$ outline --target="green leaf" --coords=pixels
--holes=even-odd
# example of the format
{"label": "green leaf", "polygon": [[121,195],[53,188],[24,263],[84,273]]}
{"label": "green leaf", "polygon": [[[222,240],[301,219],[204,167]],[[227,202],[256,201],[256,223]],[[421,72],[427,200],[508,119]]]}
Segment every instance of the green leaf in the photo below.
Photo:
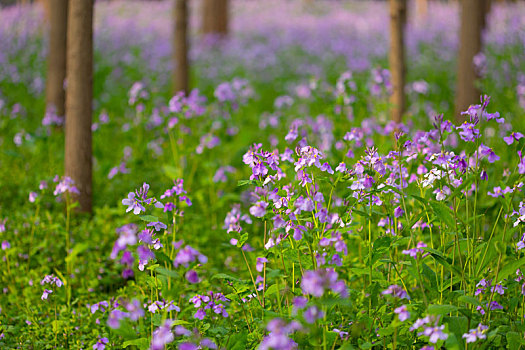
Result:
{"label": "green leaf", "polygon": [[239,240],[236,246],[240,248],[245,244],[249,237],[249,236],[248,232],[246,232],[241,235]]}
{"label": "green leaf", "polygon": [[525,345],[525,342],[520,334],[516,332],[508,332],[506,333],[507,345],[507,349],[512,350],[516,350],[520,349],[521,345]]}
{"label": "green leaf", "polygon": [[451,228],[455,226],[455,222],[450,210],[444,203],[436,201],[430,201],[430,205],[432,208],[436,216],[442,221],[449,227]]}
{"label": "green leaf", "polygon": [[77,243],[79,244],[75,244],[70,254],[66,257],[65,261],[71,263],[79,254],[83,252],[89,248],[89,244],[85,243]]}
{"label": "green leaf", "polygon": [[176,271],[170,270],[160,266],[156,268],[155,271],[161,275],[174,278],[179,278],[180,276]]}
{"label": "green leaf", "polygon": [[129,346],[136,346],[140,349],[147,349],[150,345],[148,338],[137,338],[139,339],[129,340],[127,341],[122,344],[122,347],[125,348]]}
{"label": "green leaf", "polygon": [[446,315],[452,312],[457,311],[457,307],[453,305],[442,305],[432,304],[428,306],[427,311],[429,314],[440,315]]}
{"label": "green leaf", "polygon": [[157,222],[159,221],[158,217],[151,215],[140,215],[139,217],[142,221],[149,222]]}
{"label": "green leaf", "polygon": [[246,331],[242,331],[244,332],[235,333],[231,336],[227,348],[231,350],[242,350],[246,349],[247,338],[247,334]]}
{"label": "green leaf", "polygon": [[458,298],[458,301],[462,302],[476,306],[480,306],[481,304],[477,299],[471,296],[465,295],[463,295]]}
{"label": "green leaf", "polygon": [[438,263],[442,265],[450,271],[452,271],[459,275],[461,274],[459,270],[450,263],[447,258],[446,258],[438,251],[434,249],[428,247],[424,247],[420,249],[422,249],[430,254]]}
{"label": "green leaf", "polygon": [[506,262],[506,263],[498,275],[498,279],[502,280],[506,278],[511,274],[515,273],[517,269],[524,265],[525,265],[525,257],[524,257],[520,259],[512,262]]}

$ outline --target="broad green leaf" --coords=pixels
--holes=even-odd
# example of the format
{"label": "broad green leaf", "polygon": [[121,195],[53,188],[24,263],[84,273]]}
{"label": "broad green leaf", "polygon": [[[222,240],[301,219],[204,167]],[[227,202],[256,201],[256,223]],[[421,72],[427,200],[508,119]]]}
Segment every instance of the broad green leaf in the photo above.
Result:
{"label": "broad green leaf", "polygon": [[458,301],[462,302],[476,306],[480,306],[481,304],[477,299],[471,296],[465,295],[463,295],[458,298]]}
{"label": "broad green leaf", "polygon": [[456,227],[455,226],[455,222],[450,210],[444,203],[436,201],[430,201],[430,205],[432,208],[436,216],[442,221],[450,228]]}
{"label": "broad green leaf", "polygon": [[123,348],[127,348],[129,346],[136,346],[140,349],[145,349],[149,348],[150,344],[148,340],[148,338],[139,338],[137,339],[125,341],[122,345]]}
{"label": "broad green leaf", "polygon": [[427,311],[429,314],[440,315],[446,315],[457,310],[458,309],[456,306],[452,305],[442,305],[432,304],[428,306]]}
{"label": "broad green leaf", "polygon": [[515,273],[517,269],[524,265],[525,265],[525,257],[524,257],[520,259],[512,262],[506,262],[501,270],[498,275],[498,279],[501,280],[505,279],[510,275]]}
{"label": "broad green leaf", "polygon": [[158,217],[151,215],[141,215],[139,216],[142,221],[149,222],[157,222],[159,221]]}

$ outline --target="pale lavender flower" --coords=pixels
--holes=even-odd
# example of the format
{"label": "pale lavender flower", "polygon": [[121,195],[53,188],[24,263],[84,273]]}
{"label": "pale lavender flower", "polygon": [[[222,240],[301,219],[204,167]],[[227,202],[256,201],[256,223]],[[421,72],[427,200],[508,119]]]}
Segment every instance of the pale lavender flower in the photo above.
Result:
{"label": "pale lavender flower", "polygon": [[443,325],[439,326],[434,326],[425,328],[424,330],[421,334],[429,337],[429,342],[434,344],[438,342],[438,340],[445,340],[448,338],[448,334],[444,333],[443,330],[446,327]]}
{"label": "pale lavender flower", "polygon": [[410,314],[407,309],[406,305],[402,305],[394,310],[394,311],[398,316],[399,320],[402,322],[410,318]]}
{"label": "pale lavender flower", "polygon": [[256,217],[262,217],[265,215],[267,206],[269,204],[263,201],[259,201],[253,205],[249,210],[251,215],[255,216]]}
{"label": "pale lavender flower", "polygon": [[174,341],[174,334],[172,333],[171,328],[173,321],[168,319],[169,320],[165,320],[163,324],[153,332],[151,345],[149,350],[161,350],[165,349],[165,345]]}
{"label": "pale lavender flower", "polygon": [[41,300],[46,300],[48,299],[48,295],[54,292],[52,290],[44,289],[44,291],[41,297]]}
{"label": "pale lavender flower", "polygon": [[29,202],[34,203],[38,197],[38,193],[34,192],[30,192],[29,195]]}
{"label": "pale lavender flower", "polygon": [[474,329],[470,329],[468,333],[463,334],[462,337],[465,338],[467,343],[472,343],[477,341],[478,340],[482,339],[486,339],[486,333],[489,327],[484,325],[480,323],[477,328]]}
{"label": "pale lavender flower", "polygon": [[306,322],[312,324],[316,322],[316,320],[320,319],[324,317],[324,312],[316,306],[311,306],[303,313],[304,319],[305,317]]}
{"label": "pale lavender flower", "polygon": [[93,350],[103,350],[106,348],[106,344],[110,343],[109,342],[108,338],[104,337],[99,337],[99,338],[96,344],[93,345]]}
{"label": "pale lavender flower", "polygon": [[134,192],[129,192],[128,196],[127,198],[122,200],[122,204],[128,206],[128,207],[125,212],[133,211],[134,214],[137,215],[141,213],[143,210],[145,213],[145,209],[143,205],[139,203]]}
{"label": "pale lavender flower", "polygon": [[176,256],[173,263],[175,267],[182,265],[188,267],[190,262],[194,262],[198,260],[201,264],[205,264],[208,260],[207,257],[202,254],[195,249],[188,245],[179,251]]}

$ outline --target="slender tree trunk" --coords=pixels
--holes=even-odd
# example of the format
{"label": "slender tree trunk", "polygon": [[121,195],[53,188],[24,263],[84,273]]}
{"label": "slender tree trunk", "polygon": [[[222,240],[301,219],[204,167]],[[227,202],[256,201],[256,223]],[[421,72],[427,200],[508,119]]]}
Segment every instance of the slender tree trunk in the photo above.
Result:
{"label": "slender tree trunk", "polygon": [[478,77],[473,61],[474,56],[481,51],[482,41],[481,35],[482,29],[481,13],[483,10],[479,0],[461,0],[461,21],[459,50],[458,63],[457,86],[455,106],[455,114],[459,122],[464,119],[461,116],[461,112],[466,110],[472,104],[479,102],[480,92],[476,86],[476,80]]}
{"label": "slender tree trunk", "polygon": [[44,20],[47,22],[51,21],[50,20],[50,10],[51,12],[50,6],[50,2],[54,0],[37,0],[35,1],[41,5],[44,11]]}
{"label": "slender tree trunk", "polygon": [[183,91],[187,94],[189,90],[189,83],[188,44],[188,35],[187,31],[188,25],[188,11],[187,0],[175,0],[174,13],[174,43],[173,41],[174,54],[173,87],[175,92]]}
{"label": "slender tree trunk", "polygon": [[67,30],[68,0],[48,0],[49,18],[49,38],[48,67],[46,85],[46,105],[47,109],[54,109],[57,115],[63,117],[65,113],[65,95],[64,82],[66,75],[66,60]]}
{"label": "slender tree trunk", "polygon": [[405,60],[404,29],[406,21],[406,10],[407,12],[406,0],[390,0],[390,45],[389,62],[392,81],[393,91],[390,99],[391,105],[391,119],[396,122],[401,122],[403,114],[405,110],[405,73],[406,69]]}
{"label": "slender tree trunk", "polygon": [[427,16],[428,10],[428,0],[416,0],[416,13],[418,18],[424,18]]}
{"label": "slender tree trunk", "polygon": [[91,212],[92,208],[92,143],[91,126],[92,122],[93,54],[93,0],[72,0],[69,5],[67,58],[66,128],[65,159],[65,174],[73,179],[80,193],[77,197],[80,205],[79,210],[83,212]]}
{"label": "slender tree trunk", "polygon": [[204,34],[216,34],[224,36],[228,34],[228,24],[229,20],[228,9],[228,0],[203,0],[202,5],[202,23],[201,32]]}

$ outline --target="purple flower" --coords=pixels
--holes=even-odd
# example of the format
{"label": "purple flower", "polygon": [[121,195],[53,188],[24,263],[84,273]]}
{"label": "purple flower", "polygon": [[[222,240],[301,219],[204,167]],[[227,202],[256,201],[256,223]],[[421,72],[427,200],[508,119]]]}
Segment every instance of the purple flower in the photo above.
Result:
{"label": "purple flower", "polygon": [[206,295],[196,295],[188,300],[195,305],[193,306],[200,309],[194,314],[194,317],[202,321],[207,314],[206,310],[212,310],[216,314],[220,314],[224,317],[230,317],[224,306],[221,302],[228,302],[229,300],[221,293],[215,293],[211,291]]}
{"label": "purple flower", "polygon": [[78,189],[74,186],[74,182],[70,177],[66,176],[60,181],[60,179],[56,175],[53,181],[58,182],[54,191],[54,196],[58,196],[63,193],[73,193],[78,194],[80,193]]}
{"label": "purple flower", "polygon": [[135,199],[136,195],[133,191],[128,194],[128,198],[122,200],[122,204],[129,206],[126,210],[126,212],[133,210],[133,213],[136,215],[140,214],[142,210],[143,211],[145,212],[145,208],[140,204],[136,198]]}
{"label": "purple flower", "polygon": [[6,240],[2,241],[1,245],[1,249],[5,251],[6,250],[10,248],[11,247],[10,243]]}
{"label": "purple flower", "polygon": [[320,297],[324,294],[325,290],[330,290],[334,293],[339,293],[343,297],[347,297],[348,293],[345,285],[343,281],[338,280],[338,274],[332,269],[327,268],[325,269],[307,271],[304,273],[301,285],[302,290],[306,294],[312,295],[316,297]]}
{"label": "purple flower", "polygon": [[61,287],[63,284],[63,283],[59,278],[54,276],[55,275],[46,275],[42,280],[40,284],[42,285],[47,284],[53,284],[57,286],[57,287]]}
{"label": "purple flower", "polygon": [[208,260],[207,257],[202,254],[195,249],[188,245],[179,251],[176,256],[173,263],[175,267],[182,265],[189,268],[189,263],[194,262],[198,260],[201,264],[205,264]]}
{"label": "purple flower", "polygon": [[502,188],[498,186],[493,188],[493,192],[487,192],[488,195],[495,198],[500,197],[504,198],[505,196],[505,194],[513,192],[513,190],[509,187],[507,186],[504,190],[500,189]]}
{"label": "purple flower", "polygon": [[264,267],[264,264],[268,262],[267,258],[263,257],[258,257],[257,260],[256,265],[256,269],[258,272],[262,272]]}
{"label": "purple flower", "polygon": [[90,306],[88,305],[92,314],[93,314],[98,310],[102,311],[100,312],[105,312],[109,305],[107,301],[101,301],[101,302],[94,304]]}
{"label": "purple flower", "polygon": [[34,203],[36,200],[38,196],[38,193],[34,192],[30,192],[29,197],[29,202]]}
{"label": "purple flower", "polygon": [[150,350],[161,350],[165,349],[165,345],[174,341],[174,334],[172,333],[171,328],[173,321],[168,319],[169,320],[165,320],[163,324],[153,332],[151,345]]}
{"label": "purple flower", "polygon": [[288,324],[283,320],[278,318],[270,321],[267,326],[269,333],[268,335],[264,337],[259,347],[260,350],[288,350],[297,349],[298,345],[288,336],[296,331],[301,330],[301,326],[298,322],[294,321]]}
{"label": "purple flower", "polygon": [[302,309],[307,306],[308,299],[304,297],[300,296],[296,297],[293,300],[294,309]]}
{"label": "purple flower", "polygon": [[256,217],[262,217],[265,215],[267,206],[269,204],[263,201],[259,201],[252,206],[249,210],[251,215],[255,216]]}
{"label": "purple flower", "polygon": [[167,229],[167,226],[163,223],[159,221],[155,222],[150,222],[147,224],[148,228],[149,226],[153,226],[155,230],[156,231],[160,231],[164,229]]}
{"label": "purple flower", "polygon": [[139,270],[143,271],[144,270],[144,266],[149,262],[149,260],[155,259],[155,254],[150,250],[148,246],[144,245],[141,245],[137,247],[137,253],[139,257]]}
{"label": "purple flower", "polygon": [[199,283],[199,278],[197,272],[194,270],[190,270],[186,272],[185,276],[186,278],[189,282],[194,284]]}
{"label": "purple flower", "polygon": [[394,297],[401,299],[405,299],[409,300],[410,298],[407,293],[401,286],[397,285],[390,285],[390,286],[380,294],[385,295],[391,295]]}
{"label": "purple flower", "polygon": [[108,338],[103,337],[102,339],[100,336],[96,344],[93,345],[93,350],[104,350],[106,346],[109,342]]}
{"label": "purple flower", "polygon": [[404,214],[404,210],[399,206],[395,208],[394,213],[394,217],[398,218],[402,216]]}
{"label": "purple flower", "polygon": [[422,254],[424,251],[424,250],[420,248],[427,247],[427,245],[423,242],[418,242],[416,248],[405,250],[402,251],[402,254],[409,255],[413,258],[416,259],[417,259],[418,255],[418,253]]}
{"label": "purple flower", "polygon": [[312,324],[316,322],[316,320],[320,319],[324,317],[324,312],[316,306],[311,306],[303,313],[304,319],[305,317],[306,322]]}
{"label": "purple flower", "polygon": [[477,328],[473,329],[470,329],[468,333],[463,334],[462,338],[465,338],[467,343],[471,343],[475,342],[480,339],[486,339],[486,331],[487,331],[489,327],[485,326],[480,323]]}
{"label": "purple flower", "polygon": [[127,316],[130,320],[135,321],[144,316],[144,311],[139,301],[135,299],[131,302],[127,303],[125,306],[126,310],[128,311]]}
{"label": "purple flower", "polygon": [[44,291],[41,297],[41,300],[47,300],[49,294],[53,293],[53,291],[52,290],[44,289]]}
{"label": "purple flower", "polygon": [[399,320],[402,322],[410,318],[410,314],[407,310],[407,309],[406,305],[402,305],[394,310],[394,311],[398,316]]}
{"label": "purple flower", "polygon": [[187,342],[183,342],[178,345],[178,349],[181,350],[195,350],[199,349],[199,346],[193,343]]}
{"label": "purple flower", "polygon": [[110,328],[116,329],[120,327],[120,321],[128,316],[128,314],[127,313],[120,310],[114,309],[116,310],[111,311],[110,315],[109,315],[107,323]]}
{"label": "purple flower", "polygon": [[475,124],[469,123],[470,122],[465,122],[465,123],[458,127],[456,128],[460,130],[459,134],[462,140],[467,142],[471,142],[475,141],[475,139],[479,138],[480,134],[479,135],[479,130],[475,128]]}
{"label": "purple flower", "polygon": [[524,135],[519,132],[513,132],[508,136],[503,138],[505,142],[507,145],[511,145],[514,141],[518,141],[520,139],[524,137]]}
{"label": "purple flower", "polygon": [[445,340],[448,338],[448,334],[442,332],[445,327],[446,326],[443,325],[439,326],[434,326],[425,328],[423,332],[419,334],[422,334],[429,337],[429,342],[434,344],[438,342],[438,340]]}
{"label": "purple flower", "polygon": [[525,156],[522,156],[522,152],[520,151],[518,151],[519,161],[518,166],[518,170],[519,174],[525,174]]}

